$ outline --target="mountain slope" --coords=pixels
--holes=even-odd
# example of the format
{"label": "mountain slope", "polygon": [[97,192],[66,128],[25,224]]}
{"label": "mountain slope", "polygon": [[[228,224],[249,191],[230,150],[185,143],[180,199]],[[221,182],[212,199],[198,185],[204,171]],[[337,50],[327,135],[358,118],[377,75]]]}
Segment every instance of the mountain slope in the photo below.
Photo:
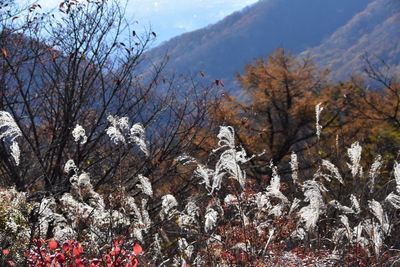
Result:
{"label": "mountain slope", "polygon": [[196,72],[202,69],[211,79],[223,79],[233,81],[235,74],[243,69],[245,64],[250,63],[253,59],[267,55],[278,47],[283,47],[297,53],[318,45],[326,39],[340,27],[344,25],[356,14],[364,9],[371,0],[359,0],[355,1],[343,0],[263,0],[239,12],[234,13],[218,23],[196,31],[179,36],[150,51],[147,55],[148,59],[154,62],[166,53],[171,57],[168,67],[169,71],[185,72]]}
{"label": "mountain slope", "polygon": [[361,74],[366,64],[365,55],[373,64],[383,60],[387,64],[392,66],[394,71],[399,68],[400,62],[400,1],[396,0],[376,0],[367,6],[366,9],[356,15],[347,23],[330,36],[330,38],[318,46],[305,52],[311,54],[318,65],[323,66],[329,66],[332,70],[332,76],[335,80],[339,80],[348,78],[350,74]]}

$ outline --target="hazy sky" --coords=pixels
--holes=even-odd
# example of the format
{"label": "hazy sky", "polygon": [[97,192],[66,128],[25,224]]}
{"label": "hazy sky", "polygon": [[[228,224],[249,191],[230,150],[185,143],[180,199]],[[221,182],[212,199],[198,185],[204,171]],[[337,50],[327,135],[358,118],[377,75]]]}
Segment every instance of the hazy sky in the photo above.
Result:
{"label": "hazy sky", "polygon": [[[151,25],[152,29],[158,34],[158,39],[157,43],[167,40],[174,36],[203,27],[216,22],[232,12],[239,10],[246,6],[259,1],[257,0],[129,0],[128,5],[128,15],[134,19],[139,21],[141,25],[146,26]],[[51,8],[59,6],[60,0],[38,0],[37,2],[43,7]],[[27,0],[16,0],[16,2],[24,3]]]}
{"label": "hazy sky", "polygon": [[156,0],[130,0],[129,8],[129,12],[135,16],[139,20],[145,23],[151,23],[155,31],[159,33],[159,37],[161,41],[182,33],[194,30],[216,22],[233,12],[239,10],[248,5],[258,1],[256,0]]}

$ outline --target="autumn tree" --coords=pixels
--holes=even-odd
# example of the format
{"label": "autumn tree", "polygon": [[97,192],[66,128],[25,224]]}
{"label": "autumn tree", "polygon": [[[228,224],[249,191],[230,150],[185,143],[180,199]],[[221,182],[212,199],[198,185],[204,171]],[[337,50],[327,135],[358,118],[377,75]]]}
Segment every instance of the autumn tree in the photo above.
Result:
{"label": "autumn tree", "polygon": [[373,64],[366,56],[365,61],[366,66],[365,71],[367,78],[355,78],[347,83],[347,87],[352,89],[347,91],[346,99],[353,112],[353,117],[354,121],[361,122],[368,125],[369,129],[369,133],[365,138],[365,147],[373,154],[381,154],[387,161],[397,159],[400,142],[400,137],[399,133],[400,127],[400,85],[397,74],[392,71],[388,65],[383,61],[378,64]]}
{"label": "autumn tree", "polygon": [[237,76],[244,96],[243,100],[236,99],[226,94],[223,103],[215,108],[215,118],[225,124],[233,125],[238,129],[237,136],[251,154],[264,154],[260,156],[263,160],[255,164],[254,169],[255,173],[267,173],[267,161],[272,160],[274,164],[278,164],[293,151],[298,152],[303,151],[309,148],[306,142],[312,140],[311,145],[315,145],[316,141],[315,128],[315,105],[318,104],[320,92],[326,86],[324,73],[319,72],[309,59],[299,60],[292,55],[286,53],[282,48],[272,54],[267,60],[259,59],[253,64],[246,66],[245,74]]}
{"label": "autumn tree", "polygon": [[[213,113],[216,120],[223,124],[234,125],[237,130],[237,136],[250,154],[260,155],[252,160],[252,173],[260,182],[265,174],[270,175],[269,164],[280,165],[282,173],[290,173],[289,163],[291,155],[295,153],[302,164],[301,168],[306,169],[316,165],[317,158],[309,155],[319,155],[323,157],[334,156],[338,157],[338,137],[341,148],[350,143],[358,132],[350,126],[352,113],[345,97],[348,87],[344,86],[336,86],[328,82],[328,71],[318,69],[308,57],[298,58],[282,49],[278,49],[265,60],[261,58],[252,64],[246,66],[244,74],[237,76],[244,96],[241,100],[226,94],[221,104],[216,106]],[[322,132],[317,137],[316,105],[322,109],[319,115],[318,126]]]}

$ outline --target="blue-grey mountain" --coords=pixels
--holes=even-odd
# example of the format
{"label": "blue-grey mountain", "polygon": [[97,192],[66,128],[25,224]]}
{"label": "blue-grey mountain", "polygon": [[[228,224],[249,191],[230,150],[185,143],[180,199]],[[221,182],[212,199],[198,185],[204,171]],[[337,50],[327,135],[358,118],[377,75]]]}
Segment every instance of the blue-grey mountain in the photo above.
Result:
{"label": "blue-grey mountain", "polygon": [[367,53],[388,60],[391,65],[399,65],[400,35],[400,0],[260,0],[259,2],[229,16],[217,23],[208,27],[176,37],[149,51],[146,58],[155,62],[165,54],[169,55],[170,61],[167,67],[168,71],[187,74],[202,71],[211,79],[224,79],[227,89],[234,85],[235,75],[243,70],[245,65],[260,57],[266,57],[274,50],[281,47],[296,54],[304,54],[311,53],[321,67],[332,67],[332,77],[339,78],[346,78],[355,70],[362,70],[364,61],[361,56]]}

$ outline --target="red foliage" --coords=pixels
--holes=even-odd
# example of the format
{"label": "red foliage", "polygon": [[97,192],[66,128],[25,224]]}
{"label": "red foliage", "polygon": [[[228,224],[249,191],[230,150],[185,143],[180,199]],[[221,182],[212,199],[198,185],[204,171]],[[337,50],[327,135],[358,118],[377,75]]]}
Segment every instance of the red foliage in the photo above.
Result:
{"label": "red foliage", "polygon": [[[43,239],[36,239],[33,241],[34,247],[25,253],[25,257],[29,266],[34,267],[48,267],[52,266],[57,267],[65,266],[70,267],[83,267],[87,266],[92,267],[102,266],[113,267],[137,267],[139,262],[138,257],[142,252],[142,248],[139,244],[135,244],[132,251],[126,250],[123,246],[123,240],[117,240],[113,242],[113,247],[98,258],[88,259],[84,254],[84,249],[80,243],[74,240],[68,240],[64,242],[60,249],[56,240],[50,240],[46,248],[45,243]],[[3,250],[3,255],[6,255],[5,250]]]}
{"label": "red foliage", "polygon": [[138,256],[139,255],[142,253],[142,248],[139,244],[135,244],[133,248],[133,250],[134,254]]}
{"label": "red foliage", "polygon": [[53,240],[50,240],[48,243],[48,245],[50,249],[50,250],[54,250],[57,249],[58,245],[57,241]]}
{"label": "red foliage", "polygon": [[1,252],[0,257],[0,264],[2,264],[2,266],[6,266],[11,267],[16,266],[14,262],[15,261],[9,260],[10,256],[10,252],[9,249],[1,249],[0,247]]}

